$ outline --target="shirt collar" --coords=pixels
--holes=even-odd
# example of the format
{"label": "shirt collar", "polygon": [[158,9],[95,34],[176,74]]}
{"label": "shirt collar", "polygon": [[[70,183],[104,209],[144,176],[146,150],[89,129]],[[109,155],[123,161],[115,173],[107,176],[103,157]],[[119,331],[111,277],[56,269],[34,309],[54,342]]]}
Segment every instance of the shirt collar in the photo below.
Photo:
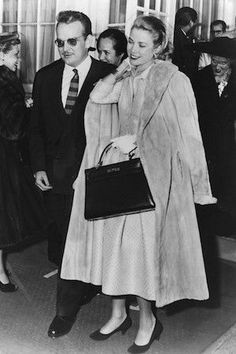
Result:
{"label": "shirt collar", "polygon": [[81,63],[76,67],[69,66],[69,65],[65,63],[64,72],[67,73],[72,73],[73,71],[73,69],[77,69],[79,75],[85,73],[83,72],[88,72],[89,69],[91,65],[92,60],[90,56],[87,56],[83,61],[82,63]]}

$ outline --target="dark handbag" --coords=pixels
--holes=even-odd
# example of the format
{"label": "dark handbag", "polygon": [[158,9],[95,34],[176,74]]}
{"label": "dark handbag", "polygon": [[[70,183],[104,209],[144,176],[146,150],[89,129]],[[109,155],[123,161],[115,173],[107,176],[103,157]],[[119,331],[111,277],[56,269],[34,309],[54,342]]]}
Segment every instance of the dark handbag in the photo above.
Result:
{"label": "dark handbag", "polygon": [[102,219],[116,216],[149,211],[155,209],[155,205],[141,162],[139,158],[132,159],[133,155],[131,152],[129,155],[129,160],[127,161],[111,164],[103,166],[103,155],[112,147],[112,142],[105,147],[102,153],[97,166],[89,169],[85,169],[85,181],[86,185],[85,196],[85,219],[90,220]]}

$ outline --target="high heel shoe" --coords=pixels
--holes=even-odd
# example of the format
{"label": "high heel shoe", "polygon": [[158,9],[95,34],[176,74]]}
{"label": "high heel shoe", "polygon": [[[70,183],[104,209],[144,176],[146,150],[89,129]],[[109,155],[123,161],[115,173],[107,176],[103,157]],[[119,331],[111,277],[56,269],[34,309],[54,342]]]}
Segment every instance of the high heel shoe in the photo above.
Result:
{"label": "high heel shoe", "polygon": [[95,331],[96,332],[91,333],[89,337],[94,340],[99,341],[105,340],[107,339],[115,333],[120,331],[123,334],[125,334],[127,330],[131,327],[132,323],[131,319],[128,315],[125,320],[121,323],[121,325],[111,332],[107,334],[104,334],[100,332],[100,329]]}
{"label": "high heel shoe", "polygon": [[0,291],[5,292],[15,292],[18,288],[17,286],[9,281],[10,282],[5,284],[0,281]]}
{"label": "high heel shoe", "polygon": [[133,354],[142,353],[146,352],[150,347],[154,340],[159,340],[161,334],[163,330],[163,327],[161,323],[158,319],[156,319],[156,323],[153,330],[151,337],[148,343],[145,345],[140,346],[134,343],[128,348],[128,352]]}

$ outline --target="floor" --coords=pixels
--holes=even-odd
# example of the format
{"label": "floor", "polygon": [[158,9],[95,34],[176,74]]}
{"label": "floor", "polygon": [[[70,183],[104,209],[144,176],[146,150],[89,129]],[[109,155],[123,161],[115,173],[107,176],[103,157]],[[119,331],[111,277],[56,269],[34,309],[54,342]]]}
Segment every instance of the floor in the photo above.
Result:
{"label": "floor", "polygon": [[[127,352],[127,348],[132,344],[137,326],[138,312],[135,306],[131,311],[133,325],[124,336],[118,333],[104,342],[94,342],[87,335],[101,326],[109,316],[109,298],[103,295],[97,296],[87,305],[83,307],[78,316],[77,320],[69,334],[60,338],[53,340],[47,336],[47,329],[54,315],[55,307],[55,292],[56,282],[55,267],[47,261],[47,245],[44,241],[19,252],[10,254],[7,261],[12,278],[19,285],[19,290],[13,294],[0,293],[0,354],[32,354],[36,353],[49,354],[71,353],[90,354],[122,354]],[[209,348],[236,323],[236,263],[220,260],[221,274],[221,305],[217,308],[210,308],[202,304],[183,303],[184,306],[177,306],[158,309],[158,315],[165,328],[159,342],[154,342],[148,353],[153,354],[193,354],[202,353]],[[218,354],[225,354],[234,353],[234,351],[217,351]]]}

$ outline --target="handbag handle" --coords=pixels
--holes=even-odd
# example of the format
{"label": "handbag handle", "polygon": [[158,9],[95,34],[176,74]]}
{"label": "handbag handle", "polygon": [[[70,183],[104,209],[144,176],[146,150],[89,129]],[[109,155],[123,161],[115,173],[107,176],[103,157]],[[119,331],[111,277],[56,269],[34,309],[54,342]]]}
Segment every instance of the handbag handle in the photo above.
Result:
{"label": "handbag handle", "polygon": [[[98,162],[97,167],[99,167],[103,165],[103,158],[106,153],[112,148],[113,142],[110,142],[103,150],[101,154]],[[129,152],[128,157],[129,155],[129,160],[131,160],[135,154],[134,155],[134,151],[137,147],[137,146]]]}

